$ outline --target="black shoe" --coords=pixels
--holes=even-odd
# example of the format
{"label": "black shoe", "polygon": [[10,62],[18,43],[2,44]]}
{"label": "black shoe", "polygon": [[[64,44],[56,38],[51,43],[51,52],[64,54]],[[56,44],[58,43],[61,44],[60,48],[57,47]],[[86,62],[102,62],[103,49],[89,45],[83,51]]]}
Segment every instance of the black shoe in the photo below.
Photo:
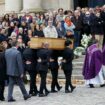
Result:
{"label": "black shoe", "polygon": [[51,90],[51,93],[57,93],[59,91],[53,90]]}
{"label": "black shoe", "polygon": [[37,96],[38,93],[32,93],[31,96]]}
{"label": "black shoe", "polygon": [[62,87],[61,85],[58,89],[59,92],[62,88]]}
{"label": "black shoe", "polygon": [[77,87],[73,86],[71,89],[71,94],[73,91],[73,90]]}
{"label": "black shoe", "polygon": [[0,101],[5,101],[5,98],[3,97],[4,98],[0,98]]}
{"label": "black shoe", "polygon": [[101,87],[105,87],[105,84],[101,85],[99,86]]}
{"label": "black shoe", "polygon": [[39,94],[39,97],[45,97],[47,95],[43,94]]}
{"label": "black shoe", "polygon": [[8,100],[8,102],[15,102],[17,100],[13,99],[9,99],[11,100]]}
{"label": "black shoe", "polygon": [[46,97],[50,92],[48,91],[46,91],[45,93]]}
{"label": "black shoe", "polygon": [[27,96],[26,97],[25,95],[24,100],[26,100],[32,97],[29,95]]}
{"label": "black shoe", "polygon": [[90,88],[95,88],[93,84],[89,84]]}
{"label": "black shoe", "polygon": [[65,90],[65,93],[72,93],[68,90]]}

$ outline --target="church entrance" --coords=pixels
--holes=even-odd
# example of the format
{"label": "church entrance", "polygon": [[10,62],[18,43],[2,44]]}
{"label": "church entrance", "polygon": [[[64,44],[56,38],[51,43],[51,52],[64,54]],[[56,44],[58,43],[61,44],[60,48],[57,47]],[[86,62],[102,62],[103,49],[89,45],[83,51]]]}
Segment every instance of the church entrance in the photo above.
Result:
{"label": "church entrance", "polygon": [[78,7],[78,6],[82,8],[84,7],[88,7],[88,0],[74,0],[74,8]]}
{"label": "church entrance", "polygon": [[93,7],[105,5],[105,0],[74,0],[74,8],[76,8],[78,6],[82,7],[80,8],[87,7]]}

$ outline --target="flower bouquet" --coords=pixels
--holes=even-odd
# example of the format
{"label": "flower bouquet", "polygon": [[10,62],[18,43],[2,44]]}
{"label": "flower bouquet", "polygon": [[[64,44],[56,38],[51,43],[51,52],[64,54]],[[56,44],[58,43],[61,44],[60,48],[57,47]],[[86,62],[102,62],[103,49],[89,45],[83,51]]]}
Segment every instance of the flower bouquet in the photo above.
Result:
{"label": "flower bouquet", "polygon": [[85,53],[85,48],[81,47],[77,47],[74,51],[74,55],[78,57],[82,55],[83,53],[84,51]]}
{"label": "flower bouquet", "polygon": [[88,46],[88,42],[91,40],[92,36],[91,35],[87,36],[85,33],[84,35],[82,35],[81,45],[86,49]]}
{"label": "flower bouquet", "polygon": [[74,55],[78,57],[84,54],[86,50],[86,49],[88,46],[88,42],[91,40],[92,36],[90,35],[88,36],[84,34],[83,36],[82,34],[82,38],[81,43],[82,47],[77,47],[74,51]]}

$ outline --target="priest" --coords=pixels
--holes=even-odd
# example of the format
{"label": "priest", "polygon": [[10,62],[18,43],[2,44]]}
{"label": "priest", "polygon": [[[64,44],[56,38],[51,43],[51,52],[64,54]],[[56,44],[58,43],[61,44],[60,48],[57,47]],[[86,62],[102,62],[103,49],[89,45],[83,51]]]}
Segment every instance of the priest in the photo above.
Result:
{"label": "priest", "polygon": [[102,69],[102,53],[100,49],[99,48],[98,42],[99,41],[95,40],[92,39],[89,43],[89,47],[87,49],[86,55],[84,63],[83,72],[84,79],[86,80],[86,85],[90,86],[90,88],[94,88],[96,84],[97,85],[100,85],[102,88],[104,85],[104,81]]}

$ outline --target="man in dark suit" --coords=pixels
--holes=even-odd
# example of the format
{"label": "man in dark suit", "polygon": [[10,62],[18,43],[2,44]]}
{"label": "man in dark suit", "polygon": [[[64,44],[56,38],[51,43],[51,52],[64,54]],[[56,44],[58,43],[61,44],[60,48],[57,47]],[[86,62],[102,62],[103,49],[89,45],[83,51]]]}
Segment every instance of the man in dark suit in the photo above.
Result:
{"label": "man in dark suit", "polygon": [[51,55],[49,67],[51,71],[52,77],[51,90],[52,93],[58,92],[55,90],[55,86],[59,92],[60,91],[62,87],[59,85],[58,80],[58,71],[59,67],[58,63],[57,59],[58,61],[58,55],[57,50],[56,52],[55,50],[51,52]]}
{"label": "man in dark suit", "polygon": [[5,82],[6,78],[6,67],[5,56],[3,55],[5,55],[4,51],[4,47],[0,44],[0,100],[3,101],[5,100],[4,95]]}
{"label": "man in dark suit", "polygon": [[[72,85],[71,81],[72,69],[73,52],[70,48],[70,46],[72,43],[72,42],[68,40],[65,42],[65,46],[66,48],[64,50],[63,55],[63,59],[62,68],[64,71],[64,72],[66,79],[65,89],[65,93],[69,93],[74,91],[73,90],[76,88]],[[69,87],[70,85],[71,90],[70,92]]]}
{"label": "man in dark suit", "polygon": [[[38,57],[37,64],[37,69],[40,75],[41,79],[40,88],[39,93],[39,97],[43,97],[48,95],[49,92],[46,87],[46,80],[48,69],[48,64],[50,57],[50,50],[48,49],[49,45],[46,41],[45,43],[42,44],[42,48],[38,50],[40,51],[37,52],[37,59]],[[45,94],[44,92],[45,90]]]}
{"label": "man in dark suit", "polygon": [[[28,47],[28,48],[25,49],[23,53],[23,57],[25,65],[25,70],[27,70],[30,76],[30,89],[29,94],[33,96],[35,96],[39,93],[38,92],[36,84],[36,78],[37,74],[36,65],[37,61],[36,54],[36,50],[33,50]],[[28,43],[28,46],[30,46],[30,43]]]}
{"label": "man in dark suit", "polygon": [[24,72],[22,58],[21,57],[21,53],[17,50],[16,45],[17,47],[17,42],[12,42],[12,48],[6,50],[5,55],[6,62],[7,66],[7,75],[9,76],[9,80],[8,95],[8,102],[13,102],[17,100],[13,99],[13,96],[12,96],[14,84],[17,82],[22,92],[24,99],[25,100],[26,100],[31,97],[28,95],[26,90],[22,79],[23,77]]}

